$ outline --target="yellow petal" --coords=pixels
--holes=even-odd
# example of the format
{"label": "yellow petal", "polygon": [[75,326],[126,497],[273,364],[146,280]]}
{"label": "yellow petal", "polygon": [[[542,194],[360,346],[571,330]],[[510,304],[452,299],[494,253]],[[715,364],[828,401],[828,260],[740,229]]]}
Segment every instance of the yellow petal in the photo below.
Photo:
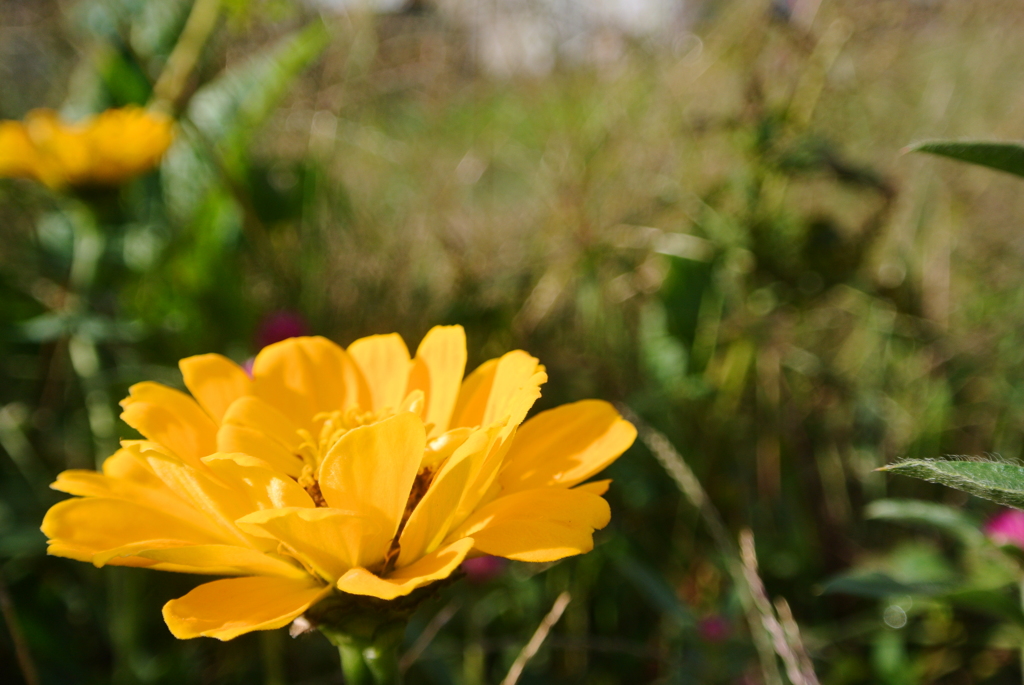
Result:
{"label": "yellow petal", "polygon": [[433,479],[427,491],[414,510],[405,525],[400,540],[400,555],[397,564],[399,568],[407,566],[426,554],[435,551],[447,535],[454,523],[468,483],[477,475],[490,446],[491,434],[484,430],[477,430],[469,436],[447,461]]}
{"label": "yellow petal", "polygon": [[133,106],[107,110],[91,120],[85,128],[85,135],[89,143],[91,156],[88,174],[90,183],[113,185],[149,170],[156,166],[173,139],[173,120],[168,116]]}
{"label": "yellow petal", "polygon": [[[103,554],[92,549],[79,546],[72,543],[65,543],[59,540],[48,541],[47,554],[51,556],[70,559],[81,562],[92,563],[97,554]],[[107,560],[106,565],[146,568],[157,570],[163,570],[175,572],[190,572],[183,569],[169,566],[163,567],[158,563],[152,560],[134,556],[122,556]],[[183,544],[180,541],[164,541],[158,540],[148,542],[147,546],[167,545],[171,546]]]}
{"label": "yellow petal", "polygon": [[[130,106],[106,111],[84,122],[72,123],[62,122],[53,110],[35,110],[26,115],[20,140],[4,134],[3,128],[13,128],[12,124],[0,125],[0,175],[4,175],[13,162],[21,162],[13,170],[37,179],[51,187],[112,185],[149,170],[157,164],[173,138],[173,120],[167,116]],[[26,155],[26,142],[32,156]]]}
{"label": "yellow petal", "polygon": [[447,459],[474,433],[475,429],[464,427],[450,430],[428,441],[421,464],[421,468],[433,467],[439,465]]}
{"label": "yellow petal", "polygon": [[303,464],[298,452],[302,439],[299,433],[299,426],[269,403],[258,398],[246,396],[234,401],[224,415],[217,436],[218,451],[242,453],[260,458],[288,475],[299,476]]}
{"label": "yellow petal", "polygon": [[129,499],[134,493],[133,488],[144,489],[132,483],[111,478],[103,474],[91,470],[67,470],[58,474],[57,479],[50,487],[55,490],[78,496],[111,497]]}
{"label": "yellow petal", "polygon": [[411,366],[411,362],[408,350],[400,335],[394,333],[385,335],[376,335],[362,338],[352,343],[348,348],[348,352],[358,365],[369,388],[372,401],[372,409],[377,412],[387,408],[394,410],[398,408],[406,394]]}
{"label": "yellow petal", "polygon": [[304,580],[309,574],[295,563],[273,554],[268,554],[242,547],[227,545],[198,545],[183,547],[170,547],[159,549],[152,549],[136,552],[136,556],[180,569],[186,569],[190,573],[213,575],[256,575],[277,576]]}
{"label": "yellow petal", "polygon": [[540,388],[548,379],[543,366],[538,365],[536,370],[517,387],[508,393],[505,400],[495,403],[492,394],[492,402],[485,417],[485,423],[507,420],[509,430],[521,424],[532,406],[541,396]]}
{"label": "yellow petal", "polygon": [[200,527],[165,512],[135,502],[101,497],[67,499],[51,507],[44,518],[41,529],[48,539],[57,544],[48,551],[52,554],[90,560],[95,554],[141,541],[156,540],[175,540],[183,544],[217,544],[231,541],[214,529]]}
{"label": "yellow petal", "polygon": [[271,439],[264,433],[256,429],[225,424],[218,430],[217,441],[218,451],[222,453],[241,453],[250,455],[260,459],[286,475],[296,478],[301,474],[303,463],[297,455],[282,446],[276,441]]}
{"label": "yellow petal", "polygon": [[424,427],[419,417],[410,413],[401,413],[382,421],[349,431],[333,446],[321,465],[318,481],[325,500],[332,507],[380,517],[387,537],[393,537],[401,520],[423,456],[426,440]]}
{"label": "yellow petal", "polygon": [[311,578],[303,580],[259,576],[218,580],[201,585],[179,599],[169,601],[163,608],[163,616],[168,627],[175,637],[183,639],[205,636],[228,640],[248,632],[278,628],[288,624],[317,601],[330,592],[330,586],[324,587]]}
{"label": "yellow petal", "polygon": [[636,429],[621,417],[610,403],[597,400],[585,400],[542,412],[529,420],[520,427],[505,458],[505,465],[499,477],[504,493],[551,486],[571,487],[600,471],[621,455],[633,442],[636,436]]}
{"label": "yellow petal", "polygon": [[433,426],[429,438],[444,434],[448,429],[459,393],[465,371],[467,353],[465,332],[461,326],[436,326],[429,331],[418,347],[409,380],[409,390],[421,389],[427,398],[427,405],[424,422]]}
{"label": "yellow petal", "polygon": [[501,419],[510,409],[510,402],[520,389],[531,384],[538,385],[546,380],[546,374],[541,381],[535,374],[543,371],[536,358],[520,350],[515,350],[482,365],[467,378],[460,393],[454,412],[453,426],[484,426]]}
{"label": "yellow petal", "polygon": [[510,394],[505,405],[503,420],[491,424],[492,442],[486,457],[471,481],[466,487],[454,520],[455,525],[459,525],[473,511],[500,495],[501,489],[498,477],[506,460],[506,456],[514,441],[518,427],[540,394],[540,385],[548,379],[541,366],[539,370],[534,372],[526,383]]}
{"label": "yellow petal", "polygon": [[[517,421],[523,417],[519,414],[515,417],[509,417],[504,424],[494,424],[487,430],[490,437],[488,447],[478,467],[464,490],[459,506],[453,519],[453,525],[459,525],[474,511],[497,496],[501,490],[497,480],[502,465],[515,435]],[[520,414],[525,414],[525,407]]]}
{"label": "yellow petal", "polygon": [[474,427],[479,426],[482,420],[490,390],[493,386],[494,377],[500,359],[492,359],[483,363],[467,376],[461,385],[452,414],[450,427]]}
{"label": "yellow petal", "polygon": [[141,452],[143,448],[142,443],[148,441],[124,441],[121,448],[105,460],[102,466],[103,474],[110,477],[130,480],[140,484],[163,487],[162,482],[153,474]]}
{"label": "yellow petal", "polygon": [[604,495],[608,490],[612,481],[611,479],[606,479],[604,480],[595,481],[579,485],[572,489],[579,491],[586,492],[600,496]]}
{"label": "yellow petal", "polygon": [[298,426],[314,432],[316,426],[313,418],[316,414],[358,407],[368,408],[370,404],[369,390],[356,364],[341,347],[323,337],[301,337],[286,340],[266,347],[256,357],[253,367],[253,393],[293,421]]}
{"label": "yellow petal", "polygon": [[232,404],[223,417],[223,424],[246,427],[259,431],[291,452],[297,450],[302,440],[299,434],[300,427],[272,405],[256,397],[247,396],[239,399]]}
{"label": "yellow petal", "polygon": [[34,175],[41,181],[52,188],[59,188],[82,179],[88,170],[89,160],[88,146],[82,134],[81,127],[63,125],[54,110],[38,109],[30,112],[25,116],[24,123],[25,129],[35,153]]}
{"label": "yellow petal", "polygon": [[91,560],[95,566],[114,565],[145,566],[159,570],[209,575],[268,575],[304,579],[310,575],[296,561],[274,554],[265,554],[253,549],[229,545],[188,545],[176,540],[147,540],[104,551],[93,556]]}
{"label": "yellow petal", "polygon": [[486,553],[517,560],[535,562],[551,561],[590,551],[593,547],[592,532],[604,527],[610,519],[610,510],[607,503],[600,497],[585,491],[556,488],[544,488],[520,492],[500,498],[483,507],[471,516],[448,537],[451,541],[467,535],[475,540],[475,548]]}
{"label": "yellow petal", "polygon": [[252,491],[234,488],[230,482],[224,482],[203,462],[196,468],[176,460],[158,455],[151,455],[148,460],[154,472],[167,486],[209,517],[212,527],[219,528],[230,543],[251,547],[255,543],[239,530],[235,524],[236,520],[254,511],[257,507],[250,496]]}
{"label": "yellow petal", "polygon": [[199,403],[218,424],[230,405],[238,398],[249,394],[252,383],[245,371],[231,360],[219,354],[204,354],[183,359],[178,363],[186,386]]}
{"label": "yellow petal", "polygon": [[263,460],[244,454],[216,454],[204,458],[203,461],[217,477],[235,491],[244,495],[252,511],[289,507],[298,507],[311,508],[315,506],[309,495],[295,480],[276,470]]}
{"label": "yellow petal", "polygon": [[69,470],[59,474],[56,481],[51,485],[52,489],[74,495],[86,497],[97,497],[129,501],[170,514],[199,528],[205,528],[212,523],[206,515],[199,511],[188,501],[172,491],[154,475],[150,474],[155,482],[141,483],[121,478],[113,478],[106,475],[84,470]]}
{"label": "yellow petal", "polygon": [[367,516],[330,508],[289,508],[256,512],[239,520],[238,525],[249,533],[280,541],[290,552],[327,581],[334,582],[353,566],[382,564],[391,539],[383,530],[380,523]]}
{"label": "yellow petal", "polygon": [[477,388],[470,393],[478,398],[486,395],[488,404],[482,420],[489,430],[496,429],[486,458],[466,488],[454,520],[456,525],[460,524],[471,512],[497,495],[500,489],[497,479],[518,426],[540,394],[540,387],[547,379],[546,372],[533,358],[520,351],[505,355],[486,372],[493,377],[491,381],[467,381],[463,389],[464,394],[467,386]]}
{"label": "yellow petal", "polygon": [[467,554],[473,547],[473,539],[463,538],[422,558],[410,565],[393,572],[383,579],[364,568],[354,568],[347,572],[337,583],[338,589],[351,594],[371,596],[386,600],[390,600],[407,595],[416,589],[432,582],[446,578],[461,564]]}
{"label": "yellow petal", "polygon": [[164,446],[191,463],[197,463],[200,458],[216,451],[216,438],[217,426],[213,421],[191,397],[181,392],[154,382],[144,382],[131,386],[130,396],[121,401],[122,411],[121,418],[147,438]]}
{"label": "yellow petal", "polygon": [[37,153],[22,123],[13,121],[0,122],[0,177],[25,177],[39,179]]}

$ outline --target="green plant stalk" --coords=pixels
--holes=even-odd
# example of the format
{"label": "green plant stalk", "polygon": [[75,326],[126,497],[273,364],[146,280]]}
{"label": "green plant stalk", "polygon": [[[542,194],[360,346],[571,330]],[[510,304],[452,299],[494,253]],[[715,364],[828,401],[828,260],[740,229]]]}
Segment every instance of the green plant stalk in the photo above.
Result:
{"label": "green plant stalk", "polygon": [[770,635],[763,629],[762,618],[755,605],[754,591],[747,579],[744,565],[739,552],[732,540],[719,513],[710,500],[696,476],[682,457],[668,439],[637,416],[628,406],[619,404],[618,407],[623,416],[637,427],[640,440],[646,445],[656,459],[675,482],[682,494],[700,514],[720,551],[725,558],[726,566],[736,585],[741,603],[746,614],[753,642],[759,658],[764,682],[770,685],[782,685],[783,681],[775,656],[775,650]]}
{"label": "green plant stalk", "polygon": [[406,596],[388,600],[337,592],[320,601],[306,613],[305,618],[322,633],[338,649],[347,685],[398,685],[402,679],[399,657],[409,619],[421,604],[449,584],[458,580],[460,574],[454,574],[448,578],[419,589]]}
{"label": "green plant stalk", "polygon": [[[93,440],[95,466],[98,471],[107,457],[115,451],[117,444],[115,431],[116,421],[96,340],[77,323],[68,337],[68,353],[72,368],[81,386],[89,427]],[[91,201],[85,197],[79,208],[70,210],[74,235],[71,267],[68,276],[69,305],[65,314],[77,318],[92,310],[91,299],[98,269],[106,247],[106,236],[100,226],[111,197],[94,196]],[[140,579],[121,569],[108,569],[106,583],[110,636],[114,658],[113,671],[116,682],[136,680],[135,656],[139,653],[139,616],[137,611]]]}
{"label": "green plant stalk", "polygon": [[[94,458],[97,469],[102,463],[118,446],[114,434],[116,422],[102,370],[99,353],[95,340],[86,332],[77,327],[68,338],[68,350],[73,370],[81,384],[95,450]],[[89,300],[97,272],[106,244],[106,239],[98,224],[98,209],[87,203],[82,210],[71,213],[74,236],[72,261],[68,279],[68,289],[71,296],[69,309],[66,313],[79,316],[90,310]]]}
{"label": "green plant stalk", "polygon": [[[1021,603],[1022,609],[1024,609],[1024,575],[1019,582],[1020,601]],[[1024,682],[1024,642],[1023,640],[1020,649],[1020,658],[1022,677],[1022,682]]]}
{"label": "green plant stalk", "polygon": [[153,104],[156,108],[168,111],[172,111],[186,84],[220,16],[221,0],[195,0],[188,18],[177,43],[172,51],[162,72],[153,88]]}
{"label": "green plant stalk", "polygon": [[397,685],[400,681],[400,674],[398,654],[404,632],[405,624],[401,623],[392,625],[368,638],[350,634],[325,626],[320,626],[320,630],[338,649],[345,681],[349,685]]}
{"label": "green plant stalk", "polygon": [[286,685],[284,654],[283,631],[262,631],[261,636],[261,649],[263,660],[264,677],[263,685]]}

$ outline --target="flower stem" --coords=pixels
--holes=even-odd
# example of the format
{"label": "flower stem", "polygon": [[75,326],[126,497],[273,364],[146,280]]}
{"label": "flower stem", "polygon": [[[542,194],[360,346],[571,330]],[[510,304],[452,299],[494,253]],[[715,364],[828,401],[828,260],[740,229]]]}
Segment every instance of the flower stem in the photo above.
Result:
{"label": "flower stem", "polygon": [[188,18],[176,45],[169,56],[166,64],[153,89],[154,105],[158,108],[166,111],[173,110],[177,100],[184,89],[185,85],[220,17],[221,0],[195,0]]}
{"label": "flower stem", "polygon": [[370,676],[366,663],[363,658],[362,652],[356,645],[350,644],[339,644],[338,648],[341,660],[342,669],[346,685],[361,685],[365,683],[371,683]]}
{"label": "flower stem", "polygon": [[372,640],[328,629],[319,628],[338,649],[346,685],[400,685],[400,670],[398,666],[398,653],[404,629],[404,624],[400,630],[388,630],[375,634]]}
{"label": "flower stem", "polygon": [[[1024,577],[1023,575],[1019,581],[1020,600],[1022,609],[1024,609]],[[1020,650],[1020,662],[1022,678],[1022,682],[1024,682],[1024,644],[1022,644]]]}
{"label": "flower stem", "polygon": [[346,685],[400,685],[404,670],[400,665],[399,654],[410,617],[425,600],[433,596],[449,582],[453,582],[458,576],[453,575],[448,579],[420,589],[406,596],[390,600],[336,592],[319,602],[307,612],[305,618],[323,634],[339,651]]}

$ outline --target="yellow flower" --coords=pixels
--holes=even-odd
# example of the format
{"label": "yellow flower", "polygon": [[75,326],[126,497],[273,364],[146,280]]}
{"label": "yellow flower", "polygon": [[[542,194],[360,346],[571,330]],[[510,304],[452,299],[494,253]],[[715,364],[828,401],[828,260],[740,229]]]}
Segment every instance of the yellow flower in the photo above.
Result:
{"label": "yellow flower", "polygon": [[0,121],[0,177],[22,177],[35,179],[52,188],[103,186],[116,185],[155,167],[173,139],[172,120],[168,117],[133,106],[109,110],[84,122],[71,124],[62,122],[52,110],[32,110],[23,121]]}
{"label": "yellow flower", "polygon": [[611,514],[603,497],[609,481],[578,485],[616,459],[635,439],[635,429],[606,402],[584,401],[545,411],[522,424],[547,375],[531,355],[517,350],[483,364],[463,380],[467,347],[461,326],[432,328],[412,358],[397,334],[366,337],[344,349],[321,337],[293,338],[264,348],[255,359],[251,377],[227,358],[212,354],[183,359],[180,366],[191,396],[154,382],[137,383],[123,402],[123,419],[147,439],[127,442],[103,465],[103,474],[79,470],[62,472],[53,488],[78,496],[53,506],[42,523],[51,554],[91,562],[237,577],[207,583],[164,606],[164,619],[177,638],[206,635],[226,640],[250,631],[284,626],[333,591],[391,600],[450,575],[468,555],[486,553],[525,561],[550,561],[591,550],[593,531],[606,525]]}

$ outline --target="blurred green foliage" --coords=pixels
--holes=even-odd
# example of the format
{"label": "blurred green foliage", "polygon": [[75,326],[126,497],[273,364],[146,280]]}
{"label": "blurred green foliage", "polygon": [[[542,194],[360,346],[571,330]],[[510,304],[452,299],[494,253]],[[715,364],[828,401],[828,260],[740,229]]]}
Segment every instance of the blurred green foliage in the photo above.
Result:
{"label": "blurred green foliage", "polygon": [[[991,506],[933,486],[873,472],[896,458],[988,453],[1024,457],[1024,336],[1020,189],[1011,178],[898,151],[914,140],[941,137],[1022,138],[1019,33],[1024,19],[1011,1],[827,0],[807,26],[768,2],[708,2],[693,30],[661,41],[621,41],[612,59],[592,65],[563,63],[543,77],[492,79],[476,73],[468,30],[440,11],[324,17],[286,0],[224,1],[192,72],[172,101],[180,131],[160,170],[105,197],[63,198],[21,181],[0,182],[0,589],[12,599],[0,637],[0,681],[22,682],[11,627],[19,631],[44,683],[339,683],[336,653],[320,636],[248,635],[229,643],[174,641],[160,621],[159,606],[197,584],[191,577],[88,565],[47,557],[38,522],[59,496],[45,487],[62,468],[95,468],[131,430],[116,418],[116,402],[133,382],[152,379],[180,386],[176,360],[205,351],[250,358],[275,311],[299,315],[309,330],[343,343],[371,333],[397,331],[413,342],[436,323],[461,323],[469,333],[471,365],[518,346],[540,357],[552,377],[537,408],[591,396],[623,403],[672,440],[702,483],[731,536],[752,527],[769,595],[789,600],[822,683],[1010,683],[1021,678],[1020,554],[988,542],[978,528]],[[523,683],[759,683],[765,677],[729,557],[642,443],[609,468],[613,520],[594,552],[544,570],[513,564],[494,580],[449,586],[415,618],[406,637],[411,648],[440,611],[450,617],[407,670],[407,683],[497,683],[561,590],[573,593],[566,614],[522,678]],[[0,5],[0,118],[19,118],[32,107],[52,106],[73,117],[128,103],[147,103],[194,5],[186,0],[7,0]]]}

